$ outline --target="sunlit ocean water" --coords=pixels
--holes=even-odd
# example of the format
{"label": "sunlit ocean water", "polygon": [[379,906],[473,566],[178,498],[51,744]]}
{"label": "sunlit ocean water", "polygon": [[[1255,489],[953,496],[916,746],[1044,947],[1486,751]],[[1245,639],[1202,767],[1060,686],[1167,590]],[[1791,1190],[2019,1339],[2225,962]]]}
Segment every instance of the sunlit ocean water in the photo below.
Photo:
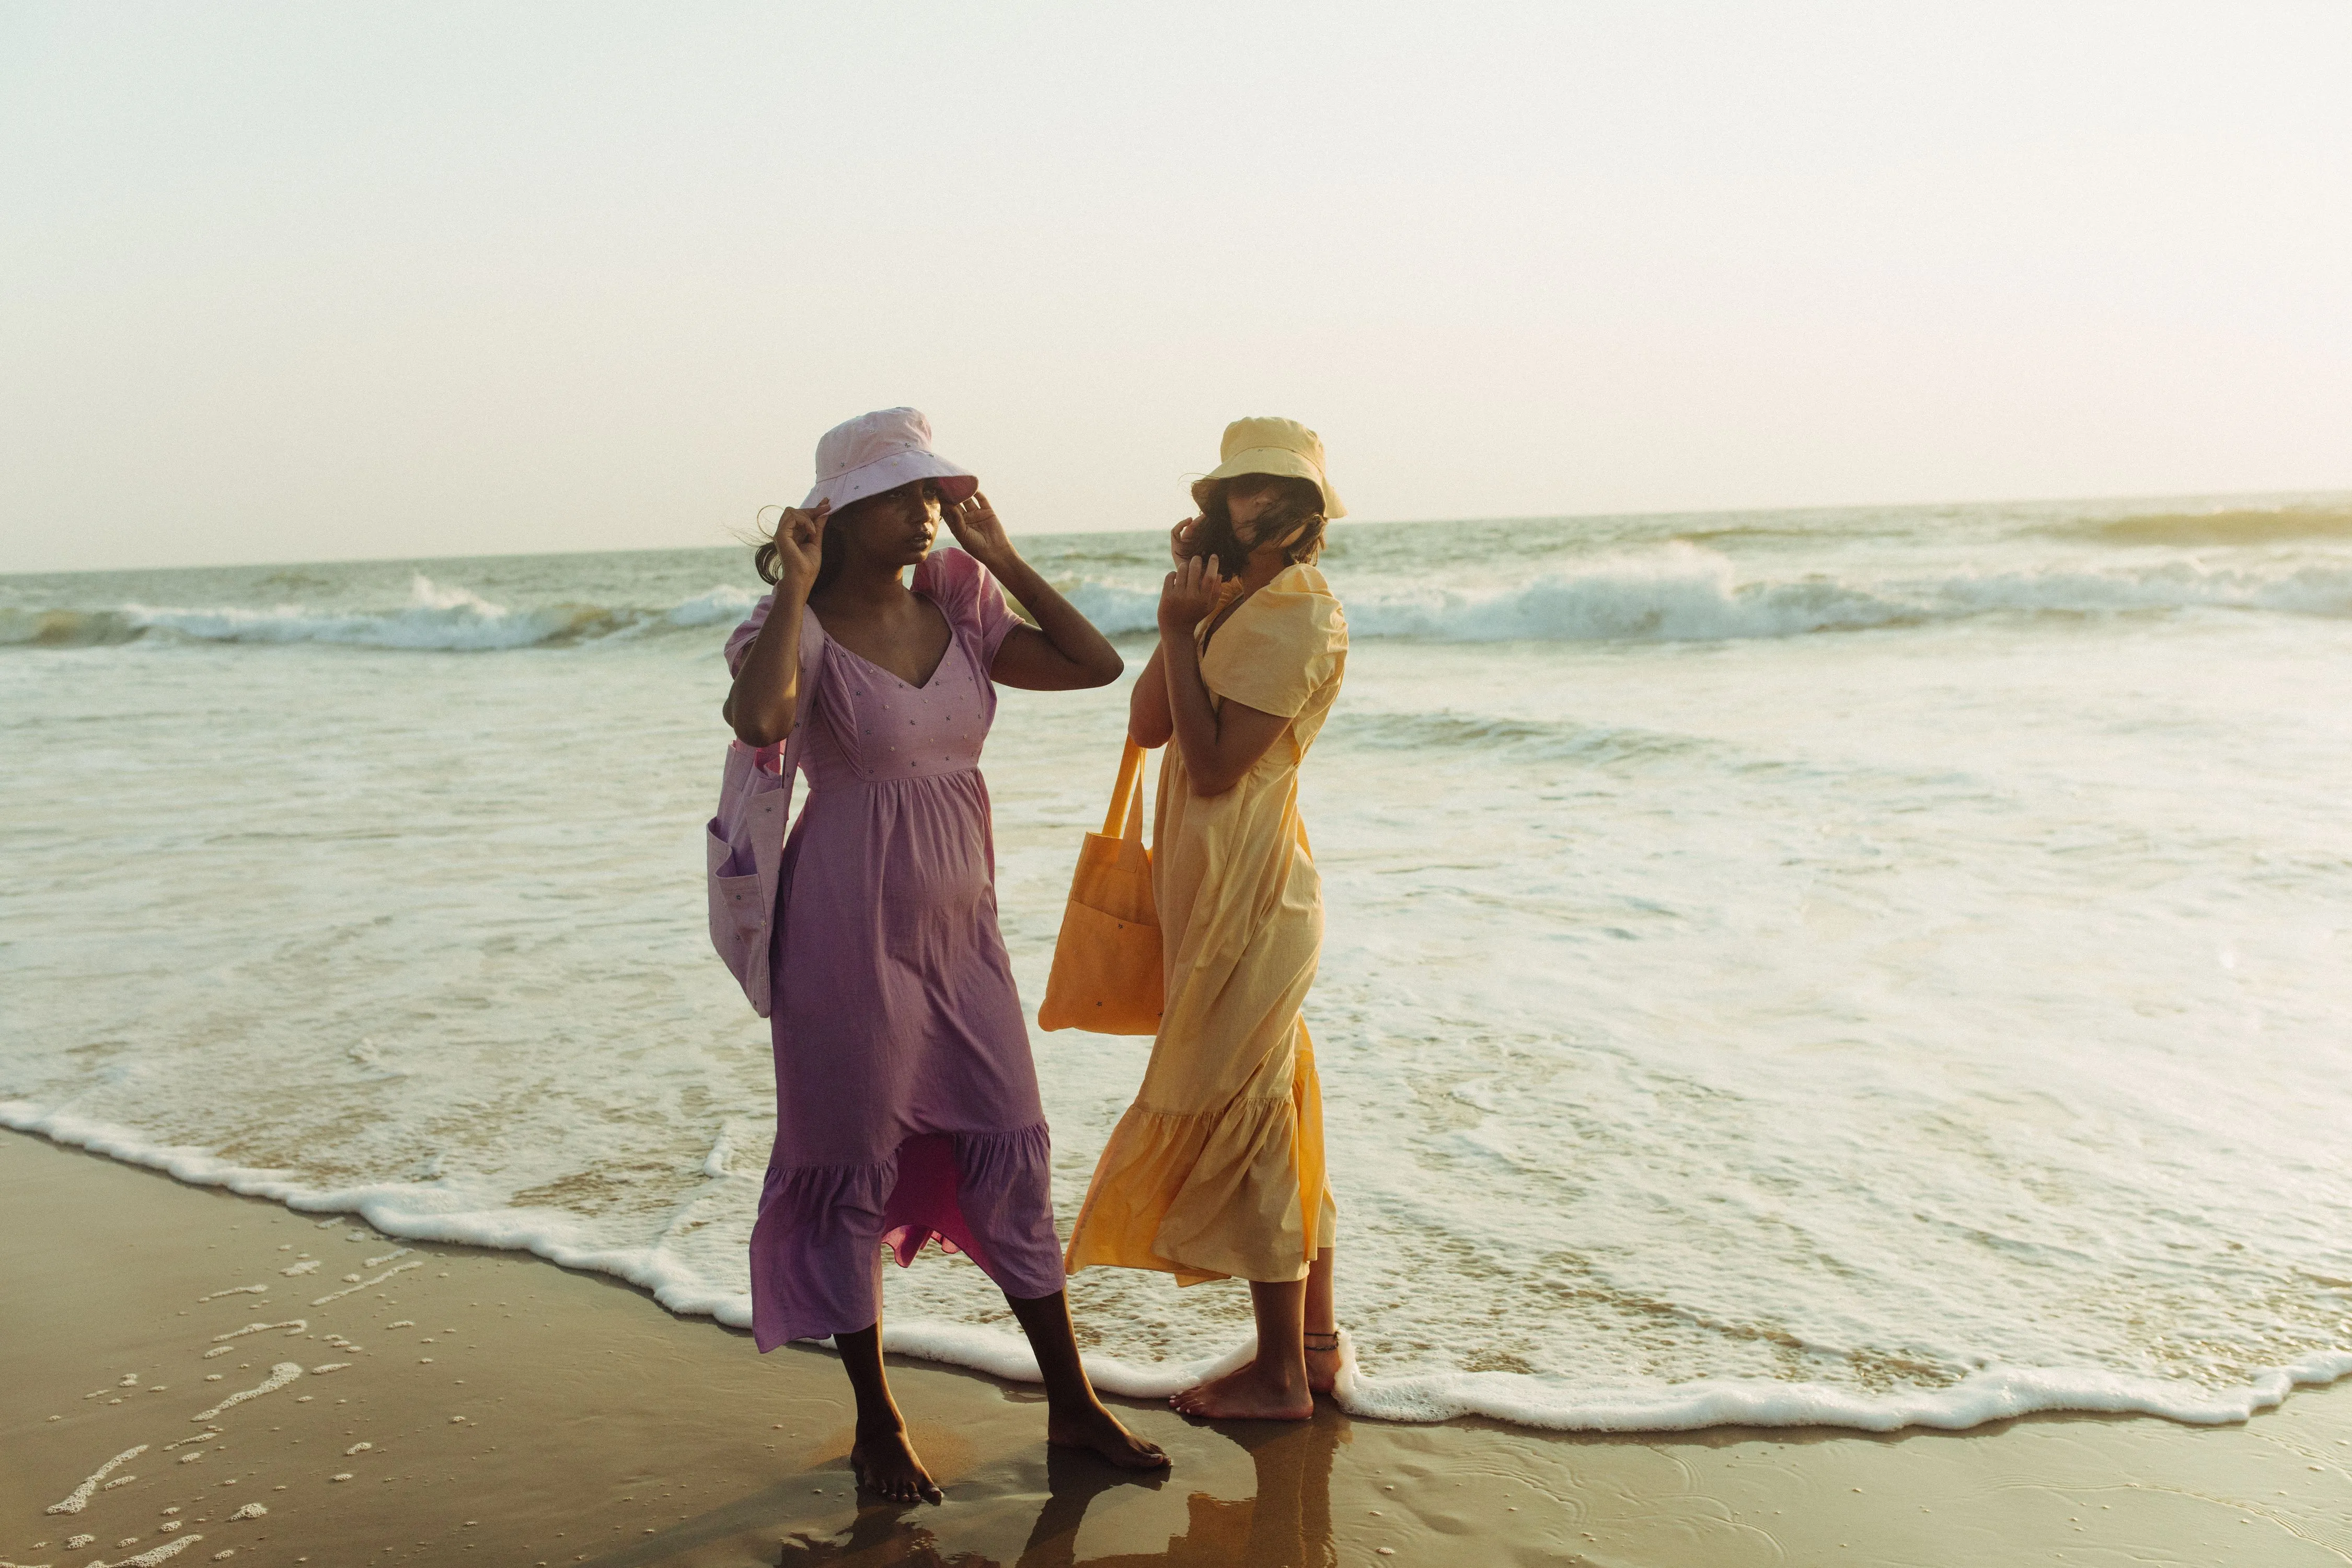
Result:
{"label": "sunlit ocean water", "polygon": [[[2233,1418],[2352,1361],[2352,505],[2301,498],[1339,526],[1326,565],[1355,628],[1346,692],[1305,771],[1304,808],[1326,885],[1328,946],[1311,1002],[1341,1218],[1339,1307],[1362,1363],[1347,1400],[1367,1413],[1634,1428],[1742,1420],[1954,1425],[2051,1406]],[[723,751],[721,640],[759,589],[742,552],[680,552],[0,578],[1,1122],[425,1237],[526,1248],[643,1282],[677,1310],[746,1318],[744,1247],[773,1122],[766,1032],[706,946],[699,842]],[[1125,689],[1005,697],[984,763],[997,808],[1003,921],[1025,1000],[1039,999],[1078,837],[1100,816],[1118,756]],[[1074,1308],[1110,1386],[1160,1388],[1247,1335],[1244,1290],[1099,1269],[1073,1280]],[[1141,1072],[1145,1041],[1036,1032],[1064,1222]],[[894,1343],[974,1365],[1018,1363],[1003,1300],[968,1261],[928,1254],[887,1286]],[[1022,542],[1140,667],[1161,550],[1152,534]]]}

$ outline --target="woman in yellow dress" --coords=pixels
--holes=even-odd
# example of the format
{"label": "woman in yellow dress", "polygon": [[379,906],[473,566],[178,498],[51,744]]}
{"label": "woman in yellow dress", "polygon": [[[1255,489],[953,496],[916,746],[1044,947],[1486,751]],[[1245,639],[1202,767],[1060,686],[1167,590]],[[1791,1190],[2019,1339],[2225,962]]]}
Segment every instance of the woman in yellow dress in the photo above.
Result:
{"label": "woman in yellow dress", "polygon": [[1160,776],[1153,839],[1153,884],[1163,942],[1166,1001],[1142,1088],[1106,1145],[1066,1255],[1071,1272],[1097,1263],[1171,1272],[1181,1286],[1231,1277],[1250,1281],[1258,1337],[1254,1360],[1171,1400],[1181,1412],[1210,1417],[1307,1418],[1339,1365],[1331,1290],[1335,1206],[1325,1174],[1319,1088],[1301,1005],[1316,973],[1324,927],[1319,882],[1297,806],[1297,771],[1341,686],[1347,640],[1345,616],[1316,564],[1327,520],[1342,515],[1316,433],[1288,419],[1247,418],[1226,428],[1218,468],[1192,488],[1200,515],[1178,526],[1159,610],[1160,646],[1132,691],[1129,732],[1143,747],[1171,746]]}

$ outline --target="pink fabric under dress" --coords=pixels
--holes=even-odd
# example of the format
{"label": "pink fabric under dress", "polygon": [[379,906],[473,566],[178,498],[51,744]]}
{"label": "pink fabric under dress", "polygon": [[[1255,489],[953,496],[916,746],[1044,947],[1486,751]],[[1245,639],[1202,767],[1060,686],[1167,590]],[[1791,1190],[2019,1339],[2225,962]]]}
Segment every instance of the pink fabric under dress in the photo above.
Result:
{"label": "pink fabric under dress", "polygon": [[[1051,1211],[1049,1144],[1024,1016],[996,919],[990,800],[977,763],[995,708],[990,666],[1015,619],[986,569],[961,551],[940,551],[917,568],[911,586],[943,612],[953,636],[934,674],[919,689],[828,640],[813,612],[803,615],[803,691],[792,753],[812,793],[785,845],[772,957],[778,1130],[751,1243],[754,1337],[759,1348],[866,1328],[878,1320],[883,1247],[908,1264],[928,1239],[969,1255],[1011,1296],[1031,1299],[1061,1290],[1065,1279]],[[738,666],[771,607],[764,598],[728,643],[730,667]]]}

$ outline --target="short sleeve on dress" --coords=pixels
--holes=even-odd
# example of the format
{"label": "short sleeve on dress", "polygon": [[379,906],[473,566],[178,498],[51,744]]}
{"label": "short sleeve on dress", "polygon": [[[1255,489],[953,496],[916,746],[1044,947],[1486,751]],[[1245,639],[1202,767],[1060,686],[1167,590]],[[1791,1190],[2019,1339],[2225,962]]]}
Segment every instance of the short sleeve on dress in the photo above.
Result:
{"label": "short sleeve on dress", "polygon": [[1339,602],[1311,568],[1294,567],[1257,592],[1213,637],[1201,666],[1204,683],[1219,697],[1286,718],[1296,718],[1339,670],[1347,647],[1346,622]]}
{"label": "short sleeve on dress", "polygon": [[[824,658],[824,633],[814,616],[803,613],[801,624],[800,668],[803,672],[795,714],[795,727],[808,723],[818,682],[813,676],[822,668]],[[773,594],[762,596],[744,621],[730,635],[723,652],[731,675],[739,675],[751,648],[773,609]],[[781,771],[782,743],[758,748],[759,767],[772,774]]]}
{"label": "short sleeve on dress", "polygon": [[743,661],[772,609],[774,596],[772,593],[762,596],[753,607],[747,618],[730,634],[725,645],[725,658],[731,675],[740,675]]}
{"label": "short sleeve on dress", "polygon": [[954,634],[968,643],[984,673],[991,668],[997,652],[1013,628],[1022,624],[992,574],[966,551],[943,548],[929,554],[915,572],[912,587],[930,597],[946,616]]}
{"label": "short sleeve on dress", "polygon": [[[772,610],[773,594],[761,596],[746,619],[730,635],[725,646],[725,658],[731,675],[740,675],[743,663]],[[803,614],[801,626],[801,663],[803,669],[814,668],[822,653],[824,633],[814,615]]]}

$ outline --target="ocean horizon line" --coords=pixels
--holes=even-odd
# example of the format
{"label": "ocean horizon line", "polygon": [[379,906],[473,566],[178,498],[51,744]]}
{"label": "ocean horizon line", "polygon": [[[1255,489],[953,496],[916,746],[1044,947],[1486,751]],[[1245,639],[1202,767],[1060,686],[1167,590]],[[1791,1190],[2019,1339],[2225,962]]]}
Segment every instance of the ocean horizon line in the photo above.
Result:
{"label": "ocean horizon line", "polygon": [[[1690,508],[1656,508],[1399,518],[1345,518],[1337,525],[1346,531],[1458,525],[1628,522],[1683,518],[1822,516],[1909,512],[1944,509],[2105,508],[2114,506],[2200,506],[2259,502],[2280,508],[2352,503],[2352,483],[2340,488],[2286,488],[2252,490],[2203,490],[2064,496],[2009,497]],[[123,565],[0,570],[0,581],[33,578],[89,577],[163,572],[288,570],[308,567],[391,566],[414,563],[671,554],[689,551],[750,550],[749,539],[709,542],[610,546],[567,550],[499,550],[456,553],[332,554],[275,559],[152,561]],[[1166,524],[1157,521],[1080,529],[1008,528],[1013,540],[1042,540],[1164,532]]]}

